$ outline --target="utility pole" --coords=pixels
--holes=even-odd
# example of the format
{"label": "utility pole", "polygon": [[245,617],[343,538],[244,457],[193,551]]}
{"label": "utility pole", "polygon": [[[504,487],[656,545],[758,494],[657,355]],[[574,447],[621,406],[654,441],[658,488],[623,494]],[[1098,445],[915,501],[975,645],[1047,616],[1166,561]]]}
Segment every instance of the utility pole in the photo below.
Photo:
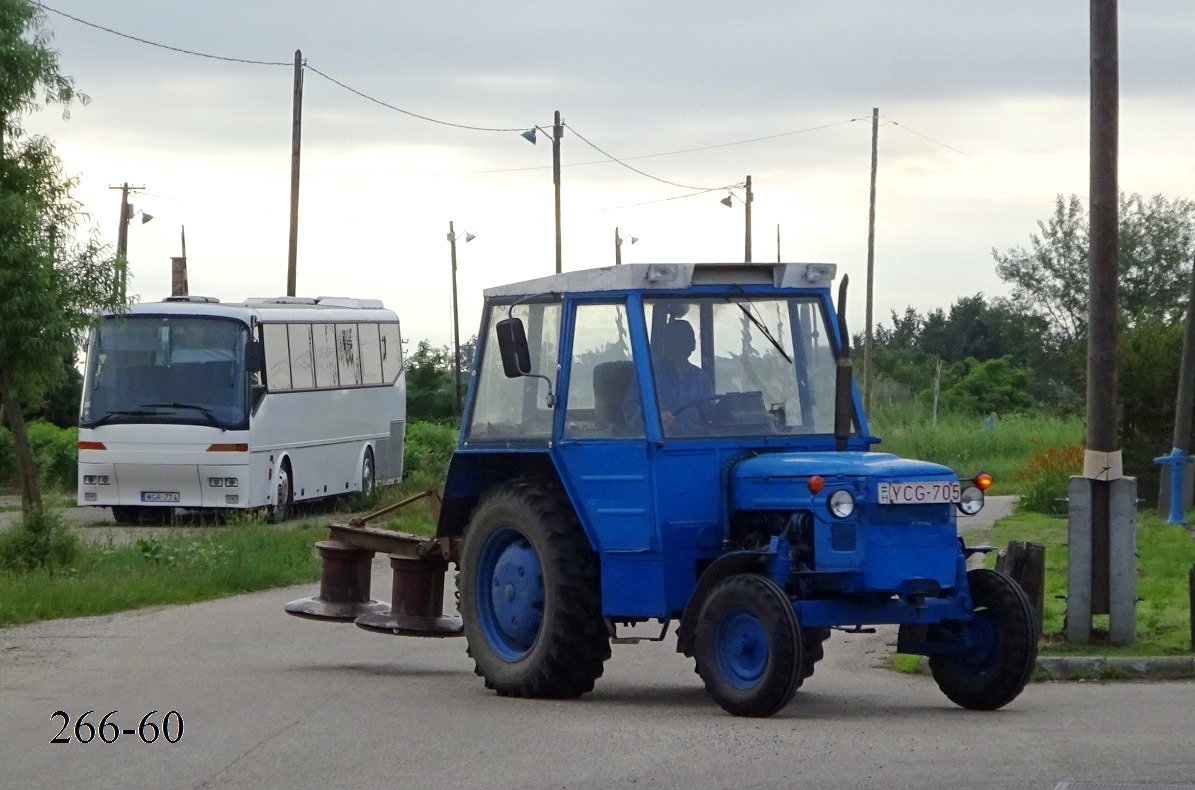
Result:
{"label": "utility pole", "polygon": [[127,302],[127,267],[128,226],[132,217],[133,209],[128,199],[130,191],[144,190],[144,186],[131,188],[127,181],[121,185],[109,187],[112,189],[121,189],[121,201],[118,230],[116,256],[115,287],[121,303]]}
{"label": "utility pole", "polygon": [[562,272],[561,206],[561,160],[560,155],[561,141],[563,137],[563,123],[558,109],[554,116],[552,157],[553,155],[553,175],[555,206],[555,269],[557,274]]}
{"label": "utility pole", "polygon": [[872,123],[870,186],[867,262],[864,363],[864,411],[869,414],[871,410],[872,385],[874,372],[872,363],[873,349],[873,299],[876,189],[878,158],[878,108],[873,108]]}
{"label": "utility pole", "polygon": [[1067,638],[1074,643],[1090,642],[1092,614],[1109,614],[1109,640],[1115,644],[1130,644],[1136,637],[1136,480],[1124,475],[1117,433],[1118,368],[1117,357],[1118,134],[1119,106],[1117,0],[1090,0],[1090,142],[1089,313],[1087,373],[1087,444],[1082,477],[1072,477],[1068,491],[1068,543]]}
{"label": "utility pole", "polygon": [[185,236],[185,226],[182,226],[180,231],[181,249],[181,256],[171,258],[172,283],[171,290],[171,296],[186,296],[190,293],[187,278],[187,266]]}
{"label": "utility pole", "polygon": [[614,237],[615,236],[614,244],[615,248],[615,265],[621,265],[621,245],[622,241],[619,235],[619,230],[616,225]]}
{"label": "utility pole", "polygon": [[781,253],[780,230],[780,225],[777,223],[776,230],[777,258],[777,263],[781,263]]}
{"label": "utility pole", "polygon": [[1189,454],[1193,405],[1195,405],[1195,270],[1193,270],[1186,320],[1183,349],[1181,356],[1171,453],[1154,461],[1169,467],[1160,477],[1159,514],[1166,514],[1170,525],[1186,525],[1187,488],[1185,480],[1189,477],[1186,467],[1190,462]]}
{"label": "utility pole", "polygon": [[303,69],[301,52],[298,48],[295,52],[294,69],[294,91],[293,95],[290,218],[288,257],[287,296],[296,296],[298,219],[299,201],[301,133],[303,82]]}
{"label": "utility pole", "polygon": [[457,282],[457,266],[456,237],[453,220],[449,222],[448,239],[450,243],[451,260],[452,293],[453,315],[454,368],[454,416],[459,418],[461,409],[460,386],[460,358],[459,325]]}
{"label": "utility pole", "polygon": [[753,199],[752,184],[752,177],[747,174],[745,184],[745,255],[744,260],[749,264],[752,260],[752,225],[751,216]]}

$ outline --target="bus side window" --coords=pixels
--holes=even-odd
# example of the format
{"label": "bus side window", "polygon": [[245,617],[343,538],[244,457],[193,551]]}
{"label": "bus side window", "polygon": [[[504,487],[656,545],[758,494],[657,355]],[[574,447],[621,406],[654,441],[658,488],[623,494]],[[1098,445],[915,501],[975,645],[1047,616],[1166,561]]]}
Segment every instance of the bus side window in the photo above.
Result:
{"label": "bus side window", "polygon": [[382,366],[383,381],[387,384],[392,384],[398,376],[402,366],[402,360],[400,336],[398,324],[392,323],[381,324],[382,349],[383,353]]}
{"label": "bus side window", "polygon": [[361,361],[362,383],[369,385],[377,385],[382,383],[382,368],[381,349],[379,339],[379,325],[375,323],[362,323],[358,325],[359,347],[359,353]]}
{"label": "bus side window", "polygon": [[315,387],[324,389],[335,388],[339,386],[339,381],[336,350],[336,338],[335,329],[332,324],[312,324]]}
{"label": "bus side window", "polygon": [[281,391],[291,389],[291,372],[289,346],[286,324],[264,324],[263,328],[266,364],[266,380],[270,391]]}

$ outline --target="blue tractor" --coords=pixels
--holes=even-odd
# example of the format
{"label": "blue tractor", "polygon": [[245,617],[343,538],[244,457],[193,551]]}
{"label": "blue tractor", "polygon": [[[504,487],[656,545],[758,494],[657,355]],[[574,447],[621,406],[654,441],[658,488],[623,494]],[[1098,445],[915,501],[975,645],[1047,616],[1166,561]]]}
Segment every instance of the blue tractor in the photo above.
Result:
{"label": "blue tractor", "polygon": [[[506,696],[569,698],[591,691],[622,629],[642,623],[677,624],[677,650],[692,658],[708,693],[731,715],[770,716],[786,706],[821,658],[830,629],[862,630],[874,624],[900,624],[898,651],[928,656],[933,677],[949,699],[968,709],[997,709],[1012,701],[1025,687],[1036,659],[1035,615],[1021,587],[1000,572],[967,568],[968,549],[957,535],[956,512],[977,513],[989,478],[965,479],[946,467],[878,452],[853,385],[841,287],[837,314],[831,297],[832,263],[782,264],[639,264],[561,274],[486,290],[483,319],[460,435],[446,480],[433,555],[457,563],[460,621],[442,627],[438,635],[461,633],[486,686]],[[387,620],[390,632],[418,634],[415,624],[405,630]],[[394,608],[400,608],[397,565]]]}

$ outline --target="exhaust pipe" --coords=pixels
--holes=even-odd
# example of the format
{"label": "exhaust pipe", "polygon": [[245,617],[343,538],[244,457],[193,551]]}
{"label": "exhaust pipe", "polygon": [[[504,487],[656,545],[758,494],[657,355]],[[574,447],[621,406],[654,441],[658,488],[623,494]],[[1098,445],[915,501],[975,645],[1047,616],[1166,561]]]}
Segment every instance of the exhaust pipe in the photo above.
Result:
{"label": "exhaust pipe", "polygon": [[852,362],[850,356],[850,339],[845,318],[846,302],[846,295],[849,278],[845,273],[839,288],[837,314],[840,339],[840,351],[836,365],[834,433],[838,451],[846,451],[852,425]]}

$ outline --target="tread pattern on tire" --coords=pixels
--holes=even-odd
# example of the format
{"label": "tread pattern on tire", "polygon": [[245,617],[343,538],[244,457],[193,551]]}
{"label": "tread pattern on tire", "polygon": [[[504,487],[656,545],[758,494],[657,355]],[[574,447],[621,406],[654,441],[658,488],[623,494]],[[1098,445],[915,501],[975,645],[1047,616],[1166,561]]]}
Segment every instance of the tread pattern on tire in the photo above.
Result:
{"label": "tread pattern on tire", "polygon": [[[696,666],[707,691],[724,710],[738,716],[765,717],[775,714],[791,702],[802,679],[800,667],[804,665],[803,656],[803,641],[799,619],[786,594],[771,580],[759,575],[743,573],[727,577],[711,590],[710,595],[703,603],[697,626],[696,652],[698,659]],[[785,686],[771,698],[761,697],[747,701],[733,699],[724,694],[716,674],[717,661],[710,655],[708,661],[702,661],[706,646],[703,634],[711,625],[706,607],[708,602],[722,591],[741,588],[740,592],[763,604],[765,615],[787,623],[794,638],[790,641],[782,640],[770,647],[774,655],[769,656],[769,662],[798,663],[798,669],[784,678]]]}
{"label": "tread pattern on tire", "polygon": [[796,688],[799,689],[803,684],[805,680],[814,674],[816,664],[825,657],[824,643],[831,635],[832,631],[828,628],[810,628],[802,630],[803,649],[803,658],[802,669],[798,679]]}
{"label": "tread pattern on tire", "polygon": [[485,686],[503,696],[541,698],[574,698],[591,691],[611,653],[609,637],[601,611],[600,570],[597,554],[592,550],[569,501],[555,482],[526,478],[519,478],[496,487],[482,496],[471,516],[456,582],[462,616],[471,606],[465,570],[471,559],[470,552],[481,548],[469,545],[468,534],[477,519],[496,509],[517,509],[533,515],[518,526],[531,539],[525,530],[542,531],[542,545],[537,547],[548,598],[557,602],[551,617],[546,611],[540,633],[529,655],[517,663],[530,662],[516,679],[497,679],[482,664],[501,660],[496,657],[480,658],[473,642],[479,639],[484,651],[484,637],[468,616],[464,617],[469,654],[475,661],[474,673],[485,679]]}
{"label": "tread pattern on tire", "polygon": [[1033,672],[1037,653],[1037,637],[1034,611],[1028,597],[1014,580],[1002,573],[987,568],[968,571],[968,582],[975,608],[989,608],[1001,612],[1001,653],[996,667],[989,673],[980,675],[962,659],[954,656],[934,656],[929,661],[931,672],[939,687],[949,699],[962,707],[974,710],[995,710],[1009,703],[1021,693]]}

